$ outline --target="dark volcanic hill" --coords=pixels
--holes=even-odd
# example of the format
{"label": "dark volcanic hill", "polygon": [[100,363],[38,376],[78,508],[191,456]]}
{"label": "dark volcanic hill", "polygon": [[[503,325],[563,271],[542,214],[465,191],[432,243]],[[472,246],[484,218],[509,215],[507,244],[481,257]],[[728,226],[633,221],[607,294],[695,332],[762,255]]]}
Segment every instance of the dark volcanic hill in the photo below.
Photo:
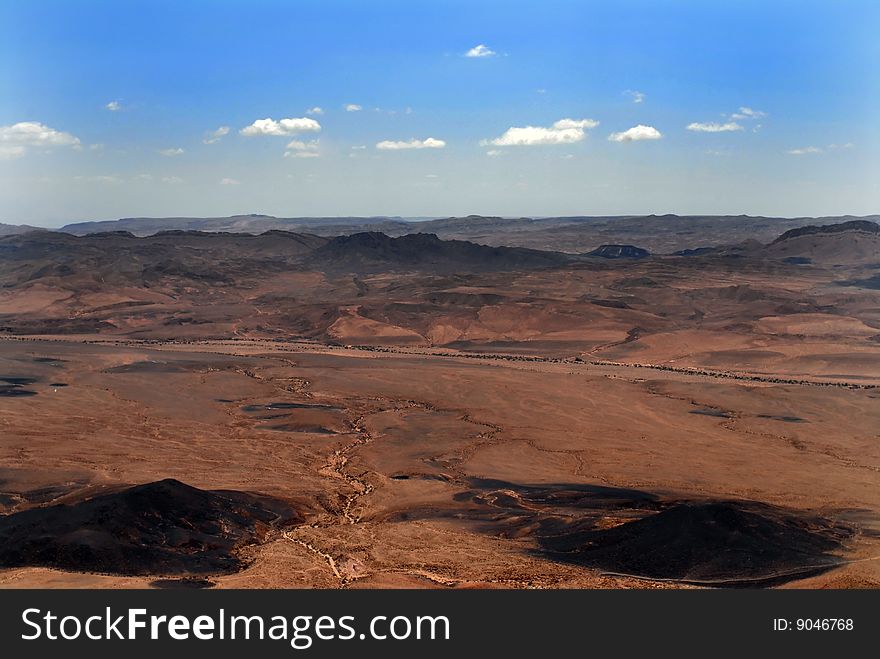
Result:
{"label": "dark volcanic hill", "polygon": [[284,502],[243,492],[198,490],[171,478],[99,496],[73,504],[36,508],[0,517],[0,565],[6,567],[39,566],[130,575],[155,574],[202,574],[234,572],[243,566],[238,551],[247,545],[263,542],[273,529],[300,521],[298,513]]}
{"label": "dark volcanic hill", "polygon": [[335,238],[313,252],[308,260],[311,264],[320,268],[351,272],[366,272],[382,270],[421,270],[437,272],[467,271],[472,272],[528,269],[556,267],[570,263],[575,259],[568,255],[522,248],[494,247],[456,240],[444,241],[433,234],[417,233],[394,238],[378,232],[365,232]]}
{"label": "dark volcanic hill", "polygon": [[819,573],[840,564],[842,559],[835,554],[852,534],[852,530],[818,518],[813,519],[759,503],[713,501],[696,503],[684,502],[652,515],[607,529],[593,529],[541,538],[543,547],[559,559],[598,568],[610,572],[659,579],[670,579],[723,586],[748,585],[765,585],[787,581],[795,577]]}
{"label": "dark volcanic hill", "polygon": [[603,245],[598,248],[588,253],[587,256],[591,256],[612,259],[616,259],[629,258],[636,259],[648,257],[650,254],[647,250],[631,245]]}

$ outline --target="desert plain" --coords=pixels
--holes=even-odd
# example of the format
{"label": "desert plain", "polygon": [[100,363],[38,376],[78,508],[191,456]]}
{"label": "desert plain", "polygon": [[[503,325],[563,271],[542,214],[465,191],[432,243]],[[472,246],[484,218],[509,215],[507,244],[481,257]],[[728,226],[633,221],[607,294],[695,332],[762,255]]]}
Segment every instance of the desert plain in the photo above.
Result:
{"label": "desert plain", "polygon": [[526,245],[353,231],[335,238],[274,229],[260,234],[175,231],[150,234],[29,232],[0,237],[0,587],[436,588],[604,588],[741,587],[851,588],[880,586],[880,234],[874,221],[841,222],[791,230],[765,242],[717,237],[709,247],[680,239],[660,254],[604,249],[580,237],[594,252],[537,250]]}

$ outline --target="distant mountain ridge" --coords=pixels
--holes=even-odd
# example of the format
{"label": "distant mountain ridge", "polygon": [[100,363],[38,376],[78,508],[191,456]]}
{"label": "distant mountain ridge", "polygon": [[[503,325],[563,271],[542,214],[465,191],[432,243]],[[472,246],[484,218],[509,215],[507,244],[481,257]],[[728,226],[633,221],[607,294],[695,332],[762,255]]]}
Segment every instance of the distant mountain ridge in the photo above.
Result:
{"label": "distant mountain ridge", "polygon": [[15,235],[32,231],[46,231],[46,229],[28,225],[13,225],[0,223],[0,236]]}
{"label": "distant mountain ridge", "polygon": [[669,254],[688,249],[734,245],[752,239],[766,244],[789,230],[817,224],[827,225],[859,220],[880,220],[880,215],[857,218],[850,216],[812,218],[780,218],[757,216],[651,215],[529,217],[509,217],[474,215],[431,219],[388,216],[366,217],[298,217],[282,218],[266,215],[253,214],[210,218],[185,217],[157,218],[126,218],[118,220],[69,224],[61,230],[77,235],[118,230],[128,231],[135,235],[144,236],[167,230],[187,230],[257,234],[272,230],[307,233],[330,237],[365,232],[379,232],[395,237],[416,233],[432,233],[444,240],[464,240],[485,245],[515,247],[579,254],[583,254],[609,244],[637,245],[653,254]]}

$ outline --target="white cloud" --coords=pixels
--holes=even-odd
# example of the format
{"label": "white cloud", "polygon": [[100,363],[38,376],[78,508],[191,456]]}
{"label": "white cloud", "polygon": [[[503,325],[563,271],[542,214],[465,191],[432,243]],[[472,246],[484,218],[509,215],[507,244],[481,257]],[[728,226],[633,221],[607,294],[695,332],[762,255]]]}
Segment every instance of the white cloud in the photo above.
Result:
{"label": "white cloud", "polygon": [[285,157],[305,158],[318,157],[319,141],[317,140],[306,142],[298,140],[291,140],[286,147]]}
{"label": "white cloud", "polygon": [[11,160],[24,156],[26,151],[25,147],[21,146],[10,146],[0,145],[0,160]]}
{"label": "white cloud", "polygon": [[203,141],[204,144],[213,144],[219,141],[223,137],[227,135],[230,131],[230,126],[221,126],[215,130],[208,133],[206,137]]}
{"label": "white cloud", "polygon": [[313,151],[317,150],[319,146],[319,140],[313,140],[308,142],[304,142],[299,140],[292,140],[287,144],[286,149],[289,150],[298,150],[307,151],[305,150]]}
{"label": "white cloud", "polygon": [[236,179],[230,178],[223,178],[219,181],[220,185],[239,185],[240,181]]}
{"label": "white cloud", "polygon": [[147,173],[142,173],[135,176],[133,180],[140,181],[151,181],[153,180],[153,176],[151,174]]}
{"label": "white cloud", "polygon": [[631,90],[627,90],[623,93],[630,97],[633,103],[638,104],[642,104],[647,95],[639,91]]}
{"label": "white cloud", "polygon": [[504,155],[508,152],[505,151],[496,149],[491,149],[486,152],[486,155],[492,157],[496,157]]}
{"label": "white cloud", "polygon": [[350,112],[357,112],[362,110],[363,109],[361,105],[352,103],[349,103],[344,106],[345,111]]}
{"label": "white cloud", "polygon": [[832,144],[828,145],[828,149],[832,150],[843,149],[850,149],[854,147],[854,144],[850,142],[842,144]]}
{"label": "white cloud", "polygon": [[592,119],[585,119],[575,120],[566,118],[558,121],[549,127],[526,126],[522,127],[512,127],[499,137],[492,140],[483,140],[480,145],[509,146],[518,146],[568,144],[583,140],[586,135],[586,130],[598,126],[599,122]]}
{"label": "white cloud", "polygon": [[793,149],[786,151],[787,154],[792,155],[800,155],[819,154],[823,153],[823,149],[813,146],[806,147]]}
{"label": "white cloud", "polygon": [[47,148],[61,146],[67,146],[77,149],[81,148],[80,140],[71,134],[54,129],[38,122],[32,122],[28,121],[0,127],[0,159],[12,159],[24,156],[30,147]]}
{"label": "white cloud", "polygon": [[170,148],[162,149],[157,152],[162,155],[168,157],[173,157],[181,155],[184,153],[184,149],[177,147],[179,148]]}
{"label": "white cloud", "polygon": [[320,122],[307,117],[302,118],[287,118],[276,121],[270,118],[260,119],[255,121],[250,125],[240,130],[240,133],[245,136],[259,136],[263,135],[276,136],[287,136],[296,134],[300,132],[316,132],[321,130]]}
{"label": "white cloud", "polygon": [[687,130],[698,132],[705,132],[709,133],[726,132],[738,131],[743,130],[742,126],[734,122],[727,122],[722,124],[718,123],[705,123],[695,122],[687,125]]}
{"label": "white cloud", "polygon": [[610,141],[619,142],[628,142],[646,140],[656,140],[662,138],[662,134],[654,127],[640,124],[625,131],[611,133],[608,138]]}
{"label": "white cloud", "polygon": [[91,182],[105,184],[111,184],[115,185],[121,183],[122,181],[119,177],[112,175],[96,175],[92,176],[75,176],[74,180],[87,182]]}
{"label": "white cloud", "polygon": [[735,120],[754,119],[758,119],[766,116],[766,113],[762,111],[753,109],[749,107],[741,106],[738,112],[731,114],[730,118]]}
{"label": "white cloud", "polygon": [[80,146],[80,140],[71,134],[55,130],[38,122],[20,122],[9,126],[0,126],[0,143],[28,146]]}
{"label": "white cloud", "polygon": [[463,56],[470,58],[477,58],[490,57],[498,54],[485,45],[483,44],[478,44],[467,51]]}
{"label": "white cloud", "polygon": [[166,176],[161,179],[163,183],[172,184],[180,184],[184,182],[184,179],[176,176]]}
{"label": "white cloud", "polygon": [[320,115],[324,114],[324,112],[322,108],[318,106],[317,106],[307,109],[305,114],[312,115]]}
{"label": "white cloud", "polygon": [[116,112],[123,109],[120,101],[116,100],[112,100],[105,105],[106,109],[112,112]]}
{"label": "white cloud", "polygon": [[354,145],[350,148],[353,150],[363,150],[367,148],[366,145]]}
{"label": "white cloud", "polygon": [[444,148],[447,142],[431,137],[429,137],[423,140],[413,139],[406,141],[391,141],[387,140],[376,143],[376,148],[380,150],[403,150],[407,149]]}

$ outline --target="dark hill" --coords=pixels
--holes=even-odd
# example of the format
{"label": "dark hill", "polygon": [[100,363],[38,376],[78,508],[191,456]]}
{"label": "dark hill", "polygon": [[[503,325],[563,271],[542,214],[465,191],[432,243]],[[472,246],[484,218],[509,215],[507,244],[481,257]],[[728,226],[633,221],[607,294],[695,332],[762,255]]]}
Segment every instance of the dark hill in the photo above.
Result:
{"label": "dark hill", "polygon": [[629,258],[638,259],[650,256],[650,254],[647,250],[631,245],[622,245],[606,244],[586,254],[589,256],[612,259]]}
{"label": "dark hill", "polygon": [[239,233],[205,233],[193,231],[166,231],[147,237],[137,237],[126,231],[117,231],[79,236],[49,231],[0,238],[0,285],[13,286],[36,280],[50,278],[76,279],[80,288],[88,281],[120,285],[151,286],[159,284],[184,284],[195,283],[234,284],[243,278],[295,267],[305,254],[326,243],[327,239],[308,234],[274,231],[259,235]]}
{"label": "dark hill", "polygon": [[848,529],[834,526],[825,520],[805,518],[762,503],[722,502],[680,503],[658,513],[604,530],[590,530],[542,538],[542,545],[562,559],[607,571],[650,578],[713,583],[717,585],[755,585],[768,584],[823,571],[841,563],[841,559],[833,554],[851,534]]}
{"label": "dark hill", "polygon": [[42,566],[78,571],[92,571],[130,575],[157,574],[202,574],[235,572],[243,566],[237,551],[247,545],[263,542],[274,528],[300,521],[298,513],[284,502],[243,492],[198,490],[171,478],[99,496],[73,504],[30,509],[0,518],[0,565],[5,567]]}
{"label": "dark hill", "polygon": [[324,268],[354,272],[403,269],[435,272],[516,270],[555,267],[571,263],[572,257],[559,253],[520,248],[494,247],[459,240],[443,241],[434,234],[418,233],[394,238],[378,232],[363,232],[347,236],[338,236],[314,251],[309,260],[314,265]]}

